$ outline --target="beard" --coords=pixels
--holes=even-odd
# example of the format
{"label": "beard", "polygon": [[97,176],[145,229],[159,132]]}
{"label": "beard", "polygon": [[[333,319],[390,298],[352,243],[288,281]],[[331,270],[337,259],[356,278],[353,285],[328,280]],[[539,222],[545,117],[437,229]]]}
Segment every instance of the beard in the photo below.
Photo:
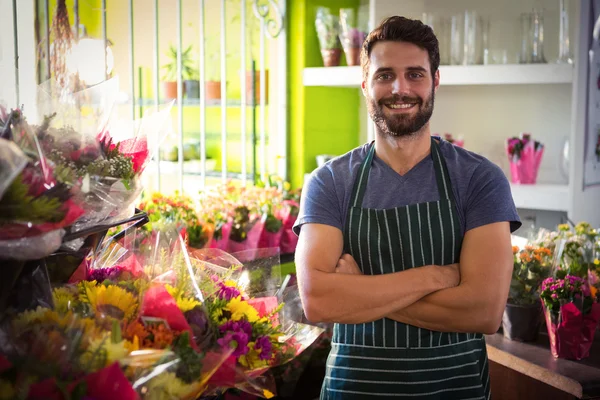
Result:
{"label": "beard", "polygon": [[[432,116],[434,105],[435,93],[433,88],[431,94],[426,100],[419,97],[400,96],[396,95],[391,97],[381,99],[377,101],[370,97],[367,98],[367,108],[370,116],[381,133],[387,135],[394,137],[405,137],[414,135],[422,129],[428,122]],[[385,104],[401,101],[408,103],[415,103],[418,108],[416,115],[402,114],[397,114],[386,116],[384,110]]]}

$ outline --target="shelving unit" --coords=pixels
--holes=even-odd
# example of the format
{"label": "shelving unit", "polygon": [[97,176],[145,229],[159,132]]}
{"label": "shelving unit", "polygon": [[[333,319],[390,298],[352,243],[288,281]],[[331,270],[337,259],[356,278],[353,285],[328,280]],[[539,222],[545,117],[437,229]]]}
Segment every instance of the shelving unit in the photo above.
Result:
{"label": "shelving unit", "polygon": [[517,208],[549,211],[568,212],[569,208],[569,185],[547,184],[539,184],[525,185],[511,184],[511,189],[514,201]]}
{"label": "shelving unit", "polygon": [[[525,84],[571,84],[573,80],[573,66],[566,64],[519,64],[513,65],[508,64],[504,65],[443,66],[440,67],[440,85],[502,85]],[[350,67],[323,67],[305,68],[303,74],[303,81],[305,86],[337,87],[360,87],[362,79],[362,71],[360,65]]]}
{"label": "shelving unit", "polygon": [[[546,146],[537,179],[538,185],[511,185],[514,202],[520,213],[544,227],[552,227],[568,218],[573,221],[587,220],[594,225],[600,224],[600,214],[593,205],[600,203],[600,187],[583,187],[585,147],[590,35],[589,4],[586,0],[574,0],[569,11],[571,48],[574,64],[560,64],[556,62],[558,55],[559,17],[558,2],[553,0],[507,0],[502,2],[473,0],[450,2],[443,0],[360,0],[368,11],[371,30],[386,17],[398,15],[419,19],[424,13],[447,17],[459,15],[468,9],[490,19],[490,53],[504,54],[509,64],[467,65],[440,65],[440,87],[435,96],[435,110],[431,120],[431,132],[448,132],[465,139],[465,147],[484,156],[501,167],[506,175],[510,177],[504,146],[507,138],[527,132]],[[361,99],[359,111],[361,116],[367,112],[359,89],[362,81],[362,71],[360,66],[321,67],[309,66],[302,70],[302,80],[305,87],[353,88]],[[522,41],[519,20],[521,13],[530,12],[533,7],[544,9],[544,53],[547,63],[533,64],[517,64],[517,59]],[[374,133],[373,125],[367,117],[360,117],[361,140],[372,140]],[[449,51],[449,45],[446,41],[445,51]]]}

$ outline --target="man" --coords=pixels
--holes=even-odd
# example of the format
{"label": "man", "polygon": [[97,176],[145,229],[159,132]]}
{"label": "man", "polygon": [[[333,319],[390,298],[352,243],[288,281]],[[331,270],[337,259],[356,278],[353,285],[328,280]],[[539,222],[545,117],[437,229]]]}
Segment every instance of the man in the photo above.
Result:
{"label": "man", "polygon": [[400,17],[390,17],[369,35],[362,47],[363,89],[370,115],[376,126],[375,140],[327,163],[313,173],[304,190],[295,230],[299,237],[296,261],[303,306],[308,319],[315,322],[335,322],[321,399],[370,399],[406,397],[425,399],[486,399],[490,397],[490,384],[484,335],[497,332],[505,305],[512,272],[512,255],[510,234],[520,226],[507,179],[499,168],[484,158],[430,135],[429,121],[440,80],[438,42],[432,30],[421,22]]}

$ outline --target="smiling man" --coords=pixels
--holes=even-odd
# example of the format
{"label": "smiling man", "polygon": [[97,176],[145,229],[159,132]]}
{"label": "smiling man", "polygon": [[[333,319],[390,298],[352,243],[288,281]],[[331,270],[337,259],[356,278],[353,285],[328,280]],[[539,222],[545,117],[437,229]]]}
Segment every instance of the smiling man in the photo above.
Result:
{"label": "smiling man", "polygon": [[330,161],[315,171],[304,188],[299,217],[294,228],[299,237],[296,261],[303,306],[308,319],[315,322],[334,322],[334,332],[321,399],[361,399],[406,397],[424,399],[486,399],[490,397],[490,384],[484,334],[494,333],[499,328],[512,273],[512,255],[510,235],[520,224],[506,177],[498,167],[484,158],[431,135],[429,124],[440,79],[438,42],[432,30],[421,22],[400,17],[390,17],[369,35],[362,47],[363,89],[370,115],[376,126],[376,140]]}

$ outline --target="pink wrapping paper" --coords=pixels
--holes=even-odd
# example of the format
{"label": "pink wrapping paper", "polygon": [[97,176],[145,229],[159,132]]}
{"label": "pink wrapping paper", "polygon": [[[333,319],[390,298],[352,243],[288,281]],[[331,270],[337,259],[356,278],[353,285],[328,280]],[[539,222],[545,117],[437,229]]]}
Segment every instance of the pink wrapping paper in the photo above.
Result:
{"label": "pink wrapping paper", "polygon": [[222,232],[221,239],[215,239],[214,232],[208,248],[216,248],[225,251],[227,250],[229,242],[229,238],[232,227],[232,222],[230,221],[222,226],[221,231]]}
{"label": "pink wrapping paper", "polygon": [[265,228],[262,233],[259,241],[258,248],[276,248],[274,247],[280,248],[281,243],[281,239],[283,232],[283,226],[278,232],[274,233],[267,231]]}
{"label": "pink wrapping paper", "polygon": [[229,241],[227,249],[229,253],[243,253],[243,256],[235,257],[242,261],[246,261],[253,260],[256,256],[257,251],[259,242],[264,228],[264,218],[256,221],[254,225],[247,234],[247,238],[242,242],[237,242],[233,240]]}
{"label": "pink wrapping paper", "polygon": [[567,359],[580,360],[588,357],[593,341],[596,328],[600,319],[600,303],[594,303],[589,314],[583,315],[574,303],[567,303],[561,307],[558,321],[553,321],[549,311],[545,308],[545,317],[552,353],[555,358],[563,358]]}
{"label": "pink wrapping paper", "polygon": [[299,239],[297,235],[293,232],[292,227],[283,231],[281,239],[281,244],[280,246],[282,254],[287,254],[294,253]]}
{"label": "pink wrapping paper", "polygon": [[[248,301],[249,304],[255,308],[258,312],[260,318],[264,317],[275,310],[278,306],[278,301],[277,297],[273,296],[268,297],[254,298],[250,298]],[[280,325],[276,314],[271,319],[271,320],[275,326]]]}

